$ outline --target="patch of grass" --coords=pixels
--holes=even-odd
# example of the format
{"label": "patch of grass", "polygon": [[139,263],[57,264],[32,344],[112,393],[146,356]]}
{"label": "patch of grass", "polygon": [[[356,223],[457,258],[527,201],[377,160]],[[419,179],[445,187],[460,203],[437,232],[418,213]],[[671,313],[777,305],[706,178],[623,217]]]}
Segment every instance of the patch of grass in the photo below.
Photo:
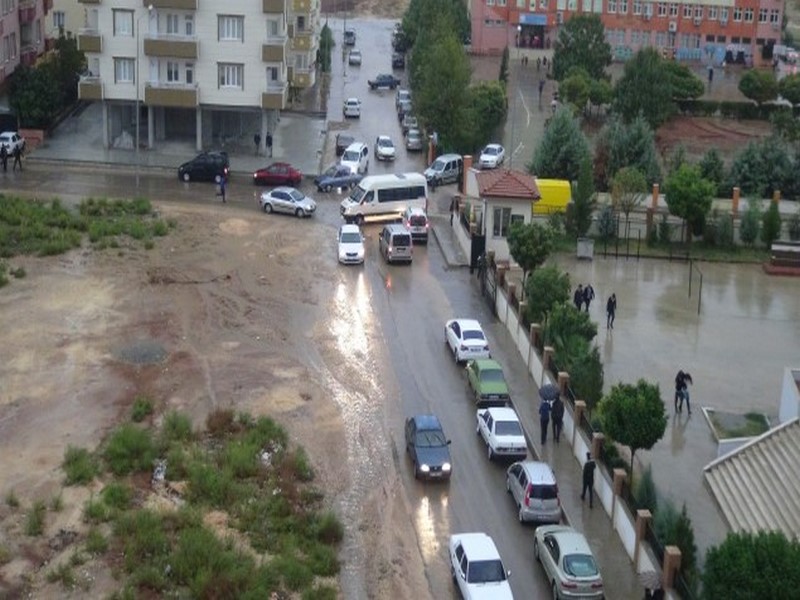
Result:
{"label": "patch of grass", "polygon": [[130,506],[133,494],[130,487],[122,483],[116,482],[112,482],[102,490],[101,495],[103,502],[109,507],[120,511],[125,510]]}
{"label": "patch of grass", "polygon": [[155,455],[155,450],[151,434],[148,430],[142,429],[131,424],[124,424],[113,433],[107,444],[104,455],[110,469],[115,475],[124,475],[136,471],[145,471],[151,468]]}
{"label": "patch of grass", "polygon": [[102,500],[91,497],[84,506],[83,513],[83,518],[85,522],[95,524],[101,523],[110,520],[111,516],[111,512],[106,504]]}
{"label": "patch of grass", "polygon": [[132,420],[137,423],[142,421],[153,413],[153,403],[147,396],[139,395],[134,399],[132,410]]}
{"label": "patch of grass", "polygon": [[66,474],[66,485],[84,485],[90,483],[98,473],[98,466],[94,458],[87,449],[72,446],[68,446],[64,456],[64,460],[62,466]]}
{"label": "patch of grass", "polygon": [[45,502],[40,501],[36,501],[28,512],[26,518],[24,530],[27,536],[34,537],[41,535],[44,530],[44,522],[46,510]]}
{"label": "patch of grass", "polygon": [[236,478],[243,479],[255,476],[261,467],[258,457],[259,447],[251,442],[239,440],[233,440],[227,444],[223,457],[223,462],[224,468],[228,469]]}
{"label": "patch of grass", "polygon": [[60,490],[59,493],[51,498],[50,503],[50,510],[54,512],[60,512],[63,508],[64,504],[63,503],[63,498],[62,493]]}
{"label": "patch of grass", "polygon": [[329,577],[338,574],[340,566],[336,551],[333,547],[323,544],[318,543],[313,545],[306,551],[308,564],[309,567],[316,576]]}
{"label": "patch of grass", "polygon": [[123,544],[126,569],[131,572],[142,564],[153,563],[156,559],[167,556],[170,551],[169,540],[165,531],[162,516],[149,510],[142,509],[122,514],[115,523],[114,530],[115,534]]}
{"label": "patch of grass", "polygon": [[753,412],[743,415],[723,414],[714,411],[710,413],[711,420],[719,438],[724,439],[744,437],[754,437],[765,433],[769,427],[766,420],[762,414]]}
{"label": "patch of grass", "polygon": [[171,444],[166,453],[167,469],[166,478],[171,481],[178,481],[186,479],[189,472],[188,468],[191,460],[188,454],[180,444]]}
{"label": "patch of grass", "polygon": [[341,522],[335,513],[328,511],[320,515],[314,524],[314,529],[318,540],[326,544],[332,545],[340,543],[344,536],[344,528]]}
{"label": "patch of grass", "polygon": [[276,557],[273,561],[282,576],[284,583],[289,590],[293,591],[297,591],[308,588],[313,581],[314,575],[310,568],[301,560],[297,557],[293,556],[282,556]]}
{"label": "patch of grass", "polygon": [[102,555],[108,550],[108,540],[97,527],[92,527],[88,532],[84,547],[87,552],[93,555]]}
{"label": "patch of grass", "polygon": [[79,566],[83,564],[87,561],[87,557],[79,551],[75,551],[70,557],[69,561],[70,565],[75,566]]}
{"label": "patch of grass", "polygon": [[170,225],[166,222],[162,220],[158,220],[153,223],[152,230],[152,235],[159,237],[165,236],[169,233]]}
{"label": "patch of grass", "polygon": [[[152,564],[142,564],[135,568],[132,572],[130,580],[134,590],[138,588],[148,590],[155,593],[162,592],[167,589],[169,582],[165,574],[165,566]],[[139,595],[134,593],[129,597],[135,600]]]}
{"label": "patch of grass", "polygon": [[9,490],[5,497],[5,501],[7,505],[11,508],[18,508],[20,504],[19,500],[16,495],[13,489]]}
{"label": "patch of grass", "polygon": [[219,438],[237,431],[234,413],[232,409],[217,409],[209,413],[206,419],[206,430],[212,437]]}
{"label": "patch of grass", "polygon": [[338,596],[338,592],[336,588],[328,585],[318,585],[313,588],[304,591],[302,595],[302,600],[337,600]]}
{"label": "patch of grass", "polygon": [[189,417],[177,411],[170,411],[165,417],[161,432],[163,438],[166,442],[177,441],[190,441],[193,436],[192,425]]}
{"label": "patch of grass", "polygon": [[69,589],[73,588],[77,582],[71,565],[65,562],[48,572],[46,577],[48,582],[53,583],[60,582],[63,587]]}
{"label": "patch of grass", "polygon": [[12,557],[12,552],[5,546],[0,544],[0,566],[6,564],[11,561]]}
{"label": "patch of grass", "polygon": [[212,464],[196,462],[189,466],[189,496],[191,501],[201,504],[205,504],[220,508],[228,508],[238,500],[241,495],[241,491],[238,487],[230,470],[221,469]]}
{"label": "patch of grass", "polygon": [[314,473],[306,452],[303,447],[298,447],[292,452],[291,459],[291,463],[292,469],[296,478],[301,481],[306,482],[313,480],[314,476]]}

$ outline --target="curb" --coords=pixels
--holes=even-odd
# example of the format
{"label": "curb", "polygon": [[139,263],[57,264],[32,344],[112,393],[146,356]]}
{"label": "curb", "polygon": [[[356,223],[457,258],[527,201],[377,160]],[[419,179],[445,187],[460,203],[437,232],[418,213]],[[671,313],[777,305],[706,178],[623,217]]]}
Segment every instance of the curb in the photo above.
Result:
{"label": "curb", "polygon": [[470,267],[468,263],[453,262],[450,257],[445,249],[445,245],[442,241],[437,231],[438,230],[437,226],[432,228],[433,235],[448,267],[453,269],[458,268],[462,269]]}

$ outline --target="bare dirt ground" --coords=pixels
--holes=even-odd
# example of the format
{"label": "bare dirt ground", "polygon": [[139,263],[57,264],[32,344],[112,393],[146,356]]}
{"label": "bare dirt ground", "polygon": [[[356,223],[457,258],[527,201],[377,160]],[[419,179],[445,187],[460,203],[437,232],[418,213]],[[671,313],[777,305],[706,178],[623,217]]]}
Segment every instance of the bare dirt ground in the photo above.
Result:
{"label": "bare dirt ground", "polygon": [[770,123],[766,121],[745,121],[708,117],[686,117],[680,116],[672,119],[657,131],[656,142],[662,156],[669,156],[678,146],[682,145],[691,159],[698,159],[711,148],[716,148],[724,159],[730,160],[749,143],[769,136],[772,131]]}

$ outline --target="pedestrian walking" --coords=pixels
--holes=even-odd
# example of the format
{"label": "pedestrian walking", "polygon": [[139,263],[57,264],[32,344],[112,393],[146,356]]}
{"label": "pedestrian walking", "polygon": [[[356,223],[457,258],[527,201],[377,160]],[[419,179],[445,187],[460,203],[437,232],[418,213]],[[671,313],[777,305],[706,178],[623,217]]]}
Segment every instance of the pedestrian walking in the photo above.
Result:
{"label": "pedestrian walking", "polygon": [[0,148],[0,160],[2,163],[4,173],[7,172],[8,152],[6,146],[2,145]]}
{"label": "pedestrian walking", "polygon": [[20,172],[22,169],[22,164],[21,160],[22,156],[22,151],[19,145],[14,148],[12,155],[14,160],[13,164],[12,171],[16,171],[18,165]]}
{"label": "pedestrian walking", "polygon": [[560,436],[563,426],[563,420],[565,407],[563,402],[559,396],[552,402],[551,412],[551,416],[553,432],[553,438],[556,443],[560,443]]}
{"label": "pedestrian walking", "polygon": [[613,294],[608,298],[606,307],[607,317],[607,328],[613,329],[614,320],[617,307],[617,302],[615,293],[611,293]]}
{"label": "pedestrian walking", "polygon": [[450,224],[452,228],[454,218],[454,214],[457,212],[458,208],[458,203],[457,199],[454,195],[451,200],[450,207]]}
{"label": "pedestrian walking", "polygon": [[580,311],[584,300],[584,294],[582,284],[579,284],[574,294],[573,298],[573,302],[577,310]]}
{"label": "pedestrian walking", "polygon": [[543,62],[544,67],[547,68],[548,66],[548,61],[547,56],[544,56],[542,60]]}
{"label": "pedestrian walking", "polygon": [[543,445],[546,443],[547,433],[550,417],[551,406],[549,402],[543,400],[540,405],[539,410],[541,430],[541,444]]}
{"label": "pedestrian walking", "polygon": [[709,86],[712,84],[714,75],[714,69],[713,64],[709,64],[708,69],[708,82]]}
{"label": "pedestrian walking", "polygon": [[585,309],[588,314],[589,311],[590,303],[595,297],[595,293],[593,287],[588,283],[584,289],[583,296],[583,302],[585,305]]}
{"label": "pedestrian walking", "polygon": [[543,92],[546,82],[545,78],[541,78],[539,82],[539,97],[540,103],[542,96]]}
{"label": "pedestrian walking", "polygon": [[541,62],[541,57],[537,57],[536,65],[537,67],[537,72],[540,71],[542,60]]}
{"label": "pedestrian walking", "polygon": [[268,132],[265,140],[268,152],[269,157],[272,158],[273,156],[273,140],[272,133]]}
{"label": "pedestrian walking", "polygon": [[558,106],[558,100],[555,96],[551,101],[551,110],[553,114],[555,114],[557,110]]}
{"label": "pedestrian walking", "polygon": [[218,195],[222,197],[222,202],[226,204],[226,176],[222,175],[219,180],[219,184]]}
{"label": "pedestrian walking", "polygon": [[261,138],[260,134],[256,133],[253,138],[255,146],[255,155],[257,156],[259,153]]}
{"label": "pedestrian walking", "polygon": [[694,383],[690,374],[681,370],[680,369],[675,378],[675,397],[674,401],[676,414],[682,412],[683,404],[685,399],[688,414],[691,414],[690,403],[690,396],[688,386],[689,385]]}
{"label": "pedestrian walking", "polygon": [[593,508],[593,491],[594,473],[596,466],[596,462],[592,459],[591,452],[586,452],[586,461],[583,467],[582,478],[582,488],[581,499],[583,502],[588,491],[590,508]]}

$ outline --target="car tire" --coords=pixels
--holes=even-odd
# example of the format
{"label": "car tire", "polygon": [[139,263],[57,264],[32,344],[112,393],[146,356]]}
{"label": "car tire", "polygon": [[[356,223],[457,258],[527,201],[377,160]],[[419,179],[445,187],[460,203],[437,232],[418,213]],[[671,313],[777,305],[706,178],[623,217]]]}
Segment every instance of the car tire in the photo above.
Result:
{"label": "car tire", "polygon": [[420,472],[417,465],[416,461],[413,461],[414,477],[415,479],[419,479],[420,477]]}
{"label": "car tire", "polygon": [[534,558],[536,562],[541,562],[540,554],[539,545],[535,538],[534,537],[533,550],[534,554]]}
{"label": "car tire", "polygon": [[189,182],[191,178],[189,173],[188,172],[184,172],[182,176],[182,180],[185,182]]}
{"label": "car tire", "polygon": [[511,488],[509,478],[507,474],[506,479],[506,490],[508,494],[511,494]]}
{"label": "car tire", "polygon": [[302,218],[306,216],[306,215],[305,211],[301,208],[297,208],[295,212],[295,216],[299,218]]}
{"label": "car tire", "polygon": [[363,225],[364,221],[364,216],[361,214],[359,214],[355,216],[354,221],[356,225],[361,226]]}
{"label": "car tire", "polygon": [[326,185],[320,190],[326,193],[330,193],[332,190],[332,186],[330,185]]}
{"label": "car tire", "polygon": [[487,443],[487,453],[488,459],[490,462],[494,460],[495,456],[495,454],[490,445],[490,444]]}
{"label": "car tire", "polygon": [[520,504],[518,511],[518,519],[520,523],[520,524],[524,525],[526,523],[521,505]]}
{"label": "car tire", "polygon": [[554,579],[552,583],[552,594],[553,600],[559,600],[558,589],[557,584]]}
{"label": "car tire", "polygon": [[263,207],[263,211],[268,214],[272,212],[272,207],[270,203],[266,201]]}

